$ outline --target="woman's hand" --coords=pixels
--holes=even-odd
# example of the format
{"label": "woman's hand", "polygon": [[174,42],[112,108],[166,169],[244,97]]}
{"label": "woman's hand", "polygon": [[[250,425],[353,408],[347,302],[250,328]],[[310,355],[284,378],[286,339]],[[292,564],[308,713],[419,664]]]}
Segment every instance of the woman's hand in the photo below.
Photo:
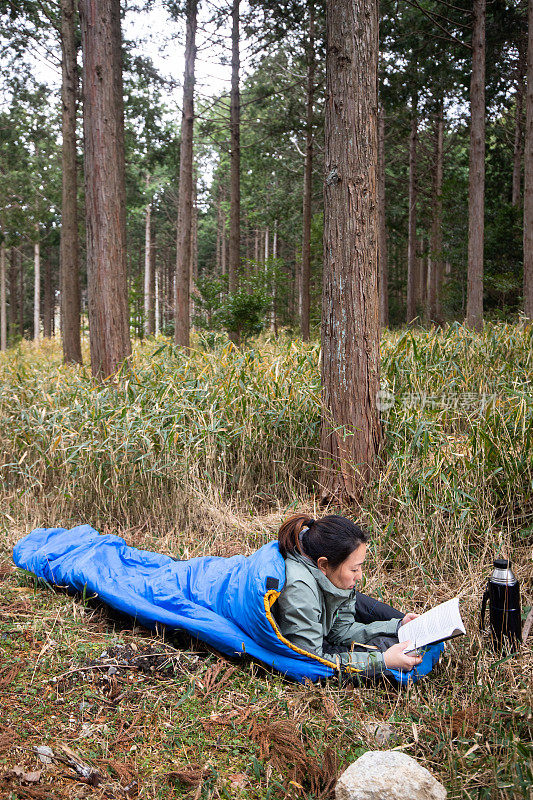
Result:
{"label": "woman's hand", "polygon": [[415,666],[422,662],[422,657],[415,655],[409,655],[404,652],[407,649],[412,649],[413,645],[410,641],[396,644],[387,649],[383,655],[385,665],[389,668],[398,669],[405,671],[409,671]]}
{"label": "woman's hand", "polygon": [[414,612],[408,612],[403,618],[400,623],[400,626],[405,624],[415,619],[420,615]]}

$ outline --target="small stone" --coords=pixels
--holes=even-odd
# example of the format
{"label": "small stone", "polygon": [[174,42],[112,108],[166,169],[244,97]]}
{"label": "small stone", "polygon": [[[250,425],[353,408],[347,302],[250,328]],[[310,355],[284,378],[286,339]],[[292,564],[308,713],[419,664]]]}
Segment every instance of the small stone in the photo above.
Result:
{"label": "small stone", "polygon": [[394,726],[391,723],[375,722],[369,722],[363,723],[362,727],[367,734],[373,738],[378,746],[382,746],[388,743],[389,741],[395,734]]}
{"label": "small stone", "polygon": [[416,760],[398,751],[386,750],[384,751],[368,751],[351,765],[340,777],[336,784],[335,793],[335,800],[446,800],[447,792],[443,785],[435,779],[427,769],[418,764]]}
{"label": "small stone", "polygon": [[91,704],[85,701],[81,701],[83,702],[80,702],[79,707],[80,711],[82,711],[89,710],[92,706]]}
{"label": "small stone", "polygon": [[108,653],[107,651],[103,651],[100,656],[101,659],[108,657]]}
{"label": "small stone", "polygon": [[115,675],[118,671],[117,667],[113,666],[110,666],[107,671],[107,674],[110,676]]}
{"label": "small stone", "polygon": [[53,750],[49,747],[44,745],[39,745],[34,748],[36,754],[42,763],[47,764],[51,764],[53,761],[54,754]]}

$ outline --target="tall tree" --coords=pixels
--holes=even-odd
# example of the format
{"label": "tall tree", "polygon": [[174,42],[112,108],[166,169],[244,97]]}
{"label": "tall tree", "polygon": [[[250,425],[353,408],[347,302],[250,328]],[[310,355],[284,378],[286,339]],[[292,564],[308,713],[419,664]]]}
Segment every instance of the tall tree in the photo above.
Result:
{"label": "tall tree", "polygon": [[2,232],[0,232],[1,239],[0,244],[0,351],[6,350],[7,346],[7,314],[6,291],[6,249],[4,237]]}
{"label": "tall tree", "polygon": [[61,305],[63,357],[65,362],[82,363],[80,327],[79,245],[77,195],[76,123],[78,82],[76,32],[75,0],[61,0],[62,98],[62,210],[60,252],[60,301]]}
{"label": "tall tree", "polygon": [[331,0],[327,4],[327,19],[325,157],[324,279],[322,313],[322,389],[323,413],[321,429],[321,460],[320,483],[323,498],[349,499],[358,497],[374,469],[382,434],[377,405],[379,382],[379,319],[378,315],[376,213],[378,0]]}
{"label": "tall tree", "polygon": [[43,307],[43,337],[50,338],[53,334],[54,312],[55,308],[53,284],[52,279],[52,265],[49,256],[44,263]]}
{"label": "tall tree", "polygon": [[125,180],[122,60],[120,17],[120,0],[102,0],[97,4],[92,0],[80,0],[79,7],[81,23],[83,59],[85,172],[87,248],[87,270],[91,365],[93,376],[100,378],[111,377],[131,353],[126,266]]}
{"label": "tall tree", "polygon": [[40,317],[41,285],[41,248],[39,223],[37,221],[35,224],[34,253],[34,310],[33,337],[34,341],[38,341],[40,337]]}
{"label": "tall tree", "polygon": [[409,178],[408,201],[408,239],[407,262],[407,323],[410,324],[417,317],[418,286],[417,257],[417,238],[416,234],[417,222],[418,181],[417,172],[418,117],[418,99],[415,92],[412,97],[411,108],[411,127],[409,143]]}
{"label": "tall tree", "polygon": [[528,35],[527,68],[526,117],[524,173],[524,207],[523,230],[524,276],[523,275],[524,311],[527,318],[533,321],[533,0],[529,0],[528,9]]}
{"label": "tall tree", "polygon": [[233,0],[232,7],[232,35],[231,83],[230,104],[230,162],[231,166],[230,179],[230,225],[228,271],[228,286],[230,294],[236,292],[238,285],[238,277],[240,266],[240,96],[239,77],[240,73],[239,30],[240,25],[239,12],[240,0]]}
{"label": "tall tree", "polygon": [[308,13],[307,72],[306,127],[306,143],[304,173],[303,202],[303,225],[301,279],[301,333],[303,340],[308,340],[310,335],[310,289],[311,243],[312,195],[313,160],[313,132],[315,61],[314,25],[315,19],[314,0],[308,0]]}
{"label": "tall tree", "polygon": [[177,251],[175,295],[175,343],[185,347],[189,347],[190,331],[190,280],[193,178],[193,135],[194,113],[194,76],[196,47],[195,43],[197,20],[197,0],[187,0],[187,21],[184,80],[183,91],[183,107],[181,129],[180,170],[178,210]]}
{"label": "tall tree", "polygon": [[441,316],[440,312],[442,273],[442,196],[443,174],[443,146],[444,124],[442,100],[439,100],[438,108],[435,119],[434,130],[434,146],[432,170],[432,210],[430,240],[430,250],[428,262],[428,290],[427,307],[429,320],[433,322],[440,322]]}
{"label": "tall tree", "polygon": [[17,275],[17,250],[12,246],[10,250],[9,286],[9,335],[10,343],[13,344],[16,338],[18,331],[18,298]]}
{"label": "tall tree", "polygon": [[388,273],[387,250],[386,207],[385,162],[385,112],[383,106],[380,106],[378,114],[378,158],[377,191],[378,237],[379,291],[380,324],[383,328],[388,326]]}
{"label": "tall tree", "polygon": [[483,270],[484,226],[485,172],[485,34],[486,0],[473,0],[472,64],[470,95],[471,122],[470,129],[469,180],[467,301],[466,322],[469,327],[480,329],[483,323]]}
{"label": "tall tree", "polygon": [[[152,203],[150,198],[148,198],[145,214],[145,258],[144,281],[144,333],[147,335],[153,335],[155,330],[154,309],[154,285],[152,235]],[[147,173],[146,178],[146,187],[148,193],[150,177]]]}

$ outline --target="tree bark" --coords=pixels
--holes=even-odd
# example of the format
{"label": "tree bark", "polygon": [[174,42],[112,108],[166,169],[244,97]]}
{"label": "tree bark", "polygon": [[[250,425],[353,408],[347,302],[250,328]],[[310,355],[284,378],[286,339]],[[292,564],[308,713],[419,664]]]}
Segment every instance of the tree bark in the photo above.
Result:
{"label": "tree bark", "polygon": [[0,246],[0,351],[5,351],[7,347],[7,314],[6,291],[6,249],[3,237]]}
{"label": "tree bark", "polygon": [[190,338],[190,273],[191,249],[193,166],[194,91],[196,46],[195,42],[197,22],[197,0],[187,0],[186,13],[187,22],[183,95],[183,109],[181,126],[180,171],[178,206],[177,256],[176,265],[175,302],[175,327],[174,340],[177,345],[189,348]]}
{"label": "tree bark", "polygon": [[443,141],[444,123],[442,103],[440,103],[435,122],[433,165],[432,196],[432,216],[430,238],[430,252],[428,264],[428,316],[430,321],[438,324],[442,322],[440,303],[441,299],[442,273],[442,193],[443,171]]}
{"label": "tree bark", "polygon": [[156,337],[160,334],[160,293],[161,289],[160,280],[160,270],[157,266],[157,262],[154,258],[154,333]]}
{"label": "tree bark", "polygon": [[228,278],[229,293],[236,293],[238,286],[238,279],[240,264],[240,102],[239,79],[240,64],[239,43],[239,10],[240,0],[233,0],[232,9],[232,50],[231,73],[230,120],[230,228]]}
{"label": "tree bark", "polygon": [[411,324],[417,316],[417,251],[416,242],[418,184],[417,177],[417,146],[418,140],[417,99],[414,95],[412,102],[412,114],[409,153],[408,226],[407,282],[407,324]]}
{"label": "tree bark", "polygon": [[79,0],[82,39],[83,67],[85,174],[88,303],[90,337],[91,368],[93,376],[102,379],[112,376],[131,354],[127,282],[124,137],[120,0]]}
{"label": "tree bark", "polygon": [[424,308],[427,298],[428,256],[425,237],[423,232],[418,239],[417,254],[417,283],[416,290],[417,306],[423,308]]}
{"label": "tree bark", "polygon": [[15,248],[11,246],[10,253],[9,284],[9,339],[12,344],[15,340],[18,332],[18,298],[17,275],[17,252]]}
{"label": "tree bark", "polygon": [[[38,341],[40,337],[40,286],[41,282],[40,267],[40,242],[36,241],[34,244],[34,320],[33,337],[34,341]],[[38,236],[38,225],[36,225],[36,231]]]}
{"label": "tree bark", "polygon": [[75,8],[75,0],[61,0],[62,96],[62,214],[60,248],[60,302],[61,306],[63,358],[65,362],[82,363],[80,324],[79,249],[77,198],[77,168],[76,127],[78,83]]}
{"label": "tree bark", "polygon": [[52,334],[54,304],[53,297],[52,274],[50,258],[46,258],[44,266],[43,307],[43,336],[46,338],[51,338]]}
{"label": "tree bark", "polygon": [[377,267],[377,221],[376,202],[378,13],[376,0],[338,0],[327,3],[327,39],[326,62],[324,273],[322,316],[322,405],[320,481],[323,501],[334,498],[340,501],[358,499],[376,468],[376,458],[382,435],[377,403],[379,384],[379,330]]}
{"label": "tree bark", "polygon": [[526,118],[524,169],[524,202],[523,235],[524,267],[524,312],[526,317],[533,322],[533,0],[529,0],[528,9],[528,36],[527,69]]}
{"label": "tree bark", "polygon": [[301,335],[304,342],[310,339],[310,292],[312,195],[313,149],[314,88],[315,72],[314,14],[314,0],[308,0],[308,7],[309,21],[307,51],[307,92],[306,115],[306,143],[304,173],[303,202],[303,224],[302,247],[301,283]]}
{"label": "tree bark", "polygon": [[387,327],[389,322],[388,305],[388,274],[387,251],[386,206],[385,163],[385,115],[383,107],[380,107],[378,114],[378,158],[377,191],[378,235],[379,292],[380,327]]}
{"label": "tree bark", "polygon": [[[145,216],[145,250],[144,287],[144,332],[146,336],[154,334],[154,291],[153,268],[152,235],[151,208],[151,201],[149,201],[146,207]],[[150,176],[146,175],[146,187],[148,192]]]}
{"label": "tree bark", "polygon": [[524,85],[524,74],[526,66],[526,58],[521,38],[518,50],[519,52],[517,64],[517,78],[515,100],[515,129],[513,155],[512,198],[512,206],[519,206],[521,197],[521,183],[522,161],[524,151],[523,132],[523,107]]}
{"label": "tree bark", "polygon": [[485,157],[485,28],[486,0],[474,0],[473,8],[474,22],[472,41],[473,54],[470,93],[471,122],[470,133],[469,190],[469,209],[467,299],[466,324],[473,329],[481,329],[483,324],[483,269],[484,223]]}
{"label": "tree bark", "polygon": [[217,276],[221,273],[221,257],[222,235],[222,214],[221,191],[219,184],[217,196],[217,233],[216,238],[215,261],[215,272]]}
{"label": "tree bark", "polygon": [[24,323],[25,319],[24,314],[24,265],[22,253],[19,249],[18,254],[19,276],[20,285],[19,306],[19,325],[20,335],[23,339],[24,335]]}

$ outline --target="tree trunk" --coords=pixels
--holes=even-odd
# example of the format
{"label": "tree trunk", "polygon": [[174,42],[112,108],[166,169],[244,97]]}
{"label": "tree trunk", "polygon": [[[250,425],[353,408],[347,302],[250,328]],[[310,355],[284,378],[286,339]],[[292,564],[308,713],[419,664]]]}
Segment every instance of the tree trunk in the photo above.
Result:
{"label": "tree trunk", "polygon": [[[36,241],[34,244],[34,320],[33,337],[34,341],[38,341],[40,337],[40,285],[41,281],[40,270],[40,242]],[[38,235],[38,224],[37,227],[36,225]]]}
{"label": "tree trunk", "polygon": [[197,22],[197,0],[187,0],[186,13],[187,20],[183,98],[183,109],[181,126],[180,171],[178,206],[177,256],[176,265],[175,302],[175,326],[174,339],[175,343],[184,347],[189,347],[190,339],[190,281],[193,161],[194,92],[196,47],[195,42]]}
{"label": "tree trunk", "polygon": [[216,238],[215,261],[215,274],[218,276],[221,272],[221,257],[222,235],[222,214],[221,191],[219,185],[217,197],[217,233]]}
{"label": "tree trunk", "polygon": [[428,315],[430,322],[441,323],[440,299],[442,280],[442,193],[443,171],[443,138],[444,124],[442,103],[439,103],[439,109],[436,116],[435,125],[433,163],[432,198],[432,216],[430,238],[430,253],[428,265]]}
{"label": "tree trunk", "polygon": [[192,208],[191,229],[190,267],[189,273],[190,277],[190,318],[192,319],[196,312],[195,299],[195,295],[197,291],[196,286],[198,278],[198,220],[197,197],[197,184],[195,175],[193,173],[193,181],[191,199]]}
{"label": "tree trunk", "polygon": [[302,248],[301,283],[301,335],[304,342],[310,339],[310,282],[311,258],[312,189],[313,155],[314,82],[315,78],[314,11],[314,0],[308,0],[309,25],[308,34],[307,61],[307,93],[306,116],[306,144],[304,174],[303,201],[303,225]]}
{"label": "tree trunk", "polygon": [[523,231],[524,271],[524,313],[529,320],[533,321],[533,0],[529,0],[528,9],[528,36],[527,69],[526,118],[525,145],[524,174],[524,208]]}
{"label": "tree trunk", "polygon": [[424,233],[418,238],[417,259],[417,283],[416,290],[417,306],[424,308],[427,297],[427,284],[428,268],[427,251]]}
{"label": "tree trunk", "polygon": [[18,253],[19,275],[20,284],[19,307],[19,324],[20,336],[24,338],[24,320],[25,322],[24,313],[24,265],[22,253],[19,249]]}
{"label": "tree trunk", "polygon": [[157,268],[156,263],[157,256],[156,235],[155,230],[151,230],[150,245],[150,274],[149,297],[148,331],[149,335],[154,335],[156,332],[156,313],[155,306],[156,284],[156,272]]}
{"label": "tree trunk", "polygon": [[[152,247],[151,200],[147,204],[145,212],[145,229],[144,272],[144,331],[145,335],[153,335],[154,331],[153,318],[153,291],[152,268]],[[146,174],[146,188],[148,192],[150,176]]]}
{"label": "tree trunk", "polygon": [[63,357],[65,362],[82,363],[80,324],[79,249],[79,242],[77,200],[77,173],[76,128],[78,81],[77,64],[75,0],[61,0],[62,96],[62,214],[60,248],[60,299],[61,309]]}
{"label": "tree trunk", "polygon": [[5,351],[7,347],[7,314],[6,291],[6,249],[3,237],[0,246],[0,351]]}
{"label": "tree trunk", "polygon": [[12,344],[15,340],[17,335],[18,321],[18,312],[17,261],[17,252],[15,248],[11,246],[10,253],[9,284],[9,339]]}
{"label": "tree trunk", "polygon": [[481,329],[483,324],[483,269],[484,221],[485,155],[485,24],[486,0],[473,0],[474,23],[472,41],[473,54],[470,93],[471,120],[470,137],[469,186],[469,210],[467,297],[466,324],[473,329]]}
{"label": "tree trunk", "polygon": [[512,193],[512,206],[520,206],[521,190],[521,182],[522,160],[524,150],[523,135],[523,107],[524,85],[524,73],[526,65],[526,61],[524,49],[521,38],[519,45],[519,52],[517,64],[517,79],[515,101],[515,128],[513,158]]}
{"label": "tree trunk", "polygon": [[222,214],[222,220],[221,243],[221,274],[226,276],[227,270],[227,253],[226,230],[226,218],[224,208]]}
{"label": "tree trunk", "polygon": [[380,323],[381,327],[387,327],[389,322],[388,305],[388,274],[387,251],[386,206],[385,163],[385,114],[382,105],[378,113],[378,158],[377,191],[378,235],[379,295]]}
{"label": "tree trunk", "polygon": [[240,103],[239,80],[240,61],[239,48],[239,8],[240,0],[233,0],[232,9],[232,50],[231,73],[230,120],[230,163],[231,167],[230,182],[230,229],[228,279],[229,293],[236,293],[238,286],[238,278],[240,263]]}
{"label": "tree trunk", "polygon": [[416,244],[417,208],[418,185],[417,176],[417,146],[418,138],[417,99],[414,95],[412,102],[412,109],[411,130],[409,148],[409,153],[408,228],[407,280],[407,324],[411,324],[417,316],[417,252]]}
{"label": "tree trunk", "polygon": [[277,220],[275,220],[273,233],[272,256],[273,260],[271,282],[272,303],[271,316],[271,327],[277,336],[277,266],[276,261],[278,254],[278,239]]}
{"label": "tree trunk", "polygon": [[93,376],[102,379],[113,375],[131,352],[127,282],[125,192],[125,175],[120,0],[79,0],[83,58],[85,173],[88,305],[90,336],[91,367]]}
{"label": "tree trunk", "polygon": [[157,268],[157,263],[154,259],[154,331],[156,338],[160,333],[160,269]]}
{"label": "tree trunk", "polygon": [[50,258],[46,258],[44,267],[43,318],[43,334],[45,338],[51,338],[52,334],[52,330],[54,306],[53,297],[52,274]]}
{"label": "tree trunk", "polygon": [[376,206],[378,17],[376,0],[337,0],[327,4],[327,41],[326,64],[324,272],[322,315],[322,403],[320,483],[322,500],[334,498],[340,501],[360,497],[376,467],[376,458],[381,439],[381,428],[377,405],[379,382],[379,327],[377,273],[377,221]]}

